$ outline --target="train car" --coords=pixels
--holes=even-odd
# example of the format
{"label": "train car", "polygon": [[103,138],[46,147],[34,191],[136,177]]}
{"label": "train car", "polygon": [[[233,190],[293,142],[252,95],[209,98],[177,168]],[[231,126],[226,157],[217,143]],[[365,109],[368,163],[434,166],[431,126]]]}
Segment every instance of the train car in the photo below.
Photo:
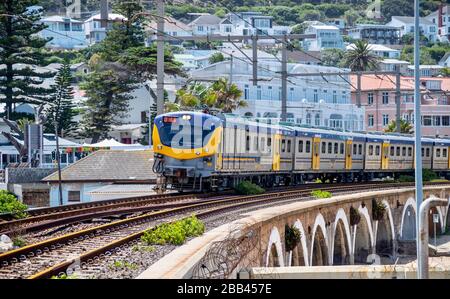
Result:
{"label": "train car", "polygon": [[[155,155],[154,171],[162,175],[165,181],[160,184],[182,191],[195,191],[218,190],[234,187],[243,180],[248,180],[266,187],[281,185],[298,184],[318,178],[340,182],[361,181],[389,176],[394,177],[404,174],[414,174],[414,141],[413,137],[396,134],[366,133],[355,133],[303,127],[285,123],[279,124],[271,124],[256,121],[230,114],[216,116],[195,112],[174,112],[156,116],[153,131],[153,147]],[[422,158],[423,168],[432,169],[442,176],[449,176],[450,166],[450,139],[422,138]]]}

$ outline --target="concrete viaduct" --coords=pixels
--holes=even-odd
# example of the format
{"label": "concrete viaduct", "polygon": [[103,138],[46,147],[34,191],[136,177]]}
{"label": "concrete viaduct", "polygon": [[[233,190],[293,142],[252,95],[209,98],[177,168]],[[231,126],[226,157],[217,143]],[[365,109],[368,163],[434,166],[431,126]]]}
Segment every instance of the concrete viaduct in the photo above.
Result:
{"label": "concrete viaduct", "polygon": [[[140,278],[189,278],[204,260],[211,245],[230,238],[230,227],[244,234],[250,230],[258,233],[257,246],[248,252],[242,253],[246,255],[233,270],[233,276],[241,267],[318,266],[373,263],[374,254],[381,257],[395,258],[398,253],[414,253],[416,236],[415,229],[416,207],[414,187],[394,190],[385,190],[335,196],[331,198],[299,202],[267,208],[248,213],[246,217],[216,228],[173,251],[141,274]],[[450,226],[449,206],[434,208],[430,212],[429,223],[430,233],[433,235],[432,214],[439,214],[438,234]],[[293,250],[286,252],[285,225],[296,227],[300,232],[300,241]],[[424,188],[424,199],[435,197],[450,199],[450,186],[432,186]],[[380,202],[386,207],[384,213],[375,213]]]}

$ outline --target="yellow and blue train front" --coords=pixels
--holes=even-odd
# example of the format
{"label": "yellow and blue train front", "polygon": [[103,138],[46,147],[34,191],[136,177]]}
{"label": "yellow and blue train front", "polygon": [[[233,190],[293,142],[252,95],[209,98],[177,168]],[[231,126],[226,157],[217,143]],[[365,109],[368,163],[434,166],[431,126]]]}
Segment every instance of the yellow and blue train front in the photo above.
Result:
{"label": "yellow and blue train front", "polygon": [[168,185],[175,189],[182,190],[202,190],[205,186],[209,188],[212,184],[211,177],[216,168],[218,153],[222,129],[222,121],[218,118],[214,116],[206,114],[194,112],[173,112],[160,115],[155,118],[154,126],[152,135],[155,158],[155,162],[154,171],[162,174],[166,177]]}

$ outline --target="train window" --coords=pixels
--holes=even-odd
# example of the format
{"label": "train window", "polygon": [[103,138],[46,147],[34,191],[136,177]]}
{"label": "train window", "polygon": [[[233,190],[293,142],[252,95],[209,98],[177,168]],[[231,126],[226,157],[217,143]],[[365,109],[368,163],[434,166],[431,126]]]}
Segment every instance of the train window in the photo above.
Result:
{"label": "train window", "polygon": [[250,150],[250,136],[246,136],[246,152],[249,152]]}
{"label": "train window", "polygon": [[375,155],[378,156],[380,155],[380,147],[378,144],[375,148]]}
{"label": "train window", "polygon": [[281,147],[281,151],[284,152],[286,152],[286,140],[284,139],[282,139]]}
{"label": "train window", "polygon": [[324,155],[326,152],[326,142],[322,142],[322,149],[321,150]]}
{"label": "train window", "polygon": [[290,153],[291,151],[291,140],[288,140],[287,143],[287,152]]}
{"label": "train window", "polygon": [[442,152],[442,155],[445,159],[447,156],[447,148],[444,148]]}
{"label": "train window", "polygon": [[372,156],[373,154],[373,145],[370,145],[369,148],[369,155]]}
{"label": "train window", "polygon": [[396,149],[396,156],[400,156],[400,147],[397,146]]}
{"label": "train window", "polygon": [[438,159],[441,155],[441,150],[442,149],[438,148],[436,150],[436,156]]}
{"label": "train window", "polygon": [[412,154],[412,147],[408,147],[408,156],[410,156],[411,158]]}
{"label": "train window", "polygon": [[353,144],[353,155],[356,155],[357,153],[357,144]]}
{"label": "train window", "polygon": [[311,143],[310,141],[306,141],[305,146],[305,151],[306,153],[310,153],[311,149]]}
{"label": "train window", "polygon": [[303,152],[303,140],[299,140],[298,145],[298,152],[301,153]]}
{"label": "train window", "polygon": [[424,156],[424,152],[425,154],[424,148],[421,148],[422,156],[423,158]]}
{"label": "train window", "polygon": [[426,148],[426,157],[430,157],[430,148]]}
{"label": "train window", "polygon": [[339,149],[338,148],[338,143],[334,143],[334,154],[338,154]]}
{"label": "train window", "polygon": [[267,141],[267,145],[270,149],[271,145],[272,141],[271,143],[272,140],[271,137],[268,137]]}
{"label": "train window", "polygon": [[406,147],[402,147],[402,156],[406,156]]}
{"label": "train window", "polygon": [[344,143],[340,143],[340,154],[343,155],[344,153]]}
{"label": "train window", "polygon": [[362,155],[362,144],[359,144],[358,147],[358,154],[361,155]]}
{"label": "train window", "polygon": [[391,146],[390,149],[390,156],[394,156],[395,152],[395,150],[394,146]]}
{"label": "train window", "polygon": [[264,153],[265,149],[265,139],[263,136],[261,139],[260,145],[261,143],[261,151],[263,151]]}
{"label": "train window", "polygon": [[328,144],[328,154],[331,154],[332,152],[332,144],[330,141]]}

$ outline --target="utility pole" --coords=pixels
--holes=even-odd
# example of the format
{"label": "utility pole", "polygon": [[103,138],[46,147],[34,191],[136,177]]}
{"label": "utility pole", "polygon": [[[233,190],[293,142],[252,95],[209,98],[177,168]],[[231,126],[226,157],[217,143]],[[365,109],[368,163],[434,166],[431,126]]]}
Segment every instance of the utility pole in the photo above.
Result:
{"label": "utility pole", "polygon": [[253,86],[257,86],[258,79],[257,76],[257,40],[258,38],[256,34],[254,35],[252,35],[252,51],[253,55],[252,60],[253,81]]}
{"label": "utility pole", "polygon": [[395,98],[396,102],[396,130],[399,134],[401,131],[401,127],[400,129],[401,123],[400,111],[401,97],[401,82],[400,71],[398,67],[396,75],[396,94]]}
{"label": "utility pole", "polygon": [[356,97],[357,107],[360,108],[361,106],[361,76],[362,76],[361,72],[357,72],[357,93]]}
{"label": "utility pole", "polygon": [[420,89],[420,59],[419,40],[420,36],[419,11],[420,5],[419,0],[415,0],[414,4],[415,6],[415,13],[414,17],[415,22],[414,29],[414,75],[415,81],[414,98],[415,110],[414,108],[415,124],[414,122],[415,127],[414,131],[415,135],[415,172],[416,214],[416,238],[417,246],[418,274],[419,279],[423,277],[424,268],[423,264],[428,262],[428,260],[424,261],[424,257],[422,252],[423,248],[420,244],[420,231],[419,222],[421,222],[419,213],[423,199],[422,165],[421,146],[421,115],[420,110],[421,106]]}
{"label": "utility pole", "polygon": [[157,109],[157,115],[164,113],[164,21],[165,23],[164,14],[165,16],[164,0],[157,0],[157,13],[159,17],[157,19],[157,80],[157,101],[156,105]]}
{"label": "utility pole", "polygon": [[281,83],[282,87],[281,94],[281,121],[285,122],[287,117],[287,63],[287,36],[285,35],[284,34],[282,46],[281,65]]}
{"label": "utility pole", "polygon": [[100,5],[100,20],[101,18],[100,24],[101,28],[107,28],[108,19],[108,0],[101,0]]}
{"label": "utility pole", "polygon": [[233,78],[233,52],[235,51],[232,51],[231,55],[230,53],[230,67],[229,82],[229,86],[233,85],[232,84]]}

